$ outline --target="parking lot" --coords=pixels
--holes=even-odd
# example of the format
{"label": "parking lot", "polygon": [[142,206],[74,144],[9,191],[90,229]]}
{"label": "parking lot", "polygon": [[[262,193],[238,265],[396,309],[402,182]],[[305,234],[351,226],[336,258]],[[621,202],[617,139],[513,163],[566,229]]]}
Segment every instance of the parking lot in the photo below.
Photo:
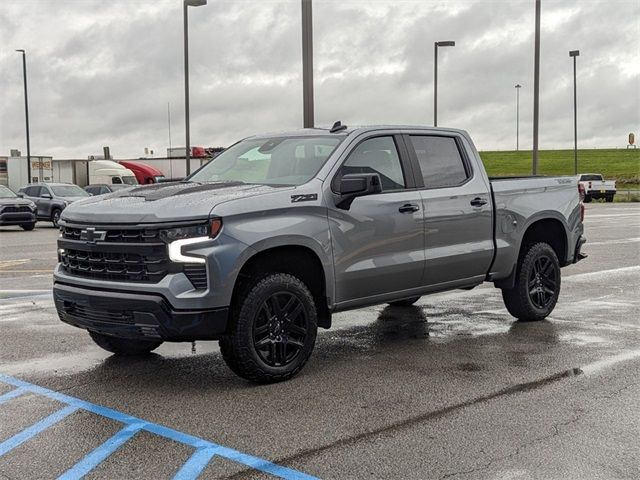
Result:
{"label": "parking lot", "polygon": [[562,291],[556,309],[546,322],[516,323],[503,307],[500,291],[487,284],[470,291],[456,291],[422,298],[416,307],[373,307],[334,315],[333,329],[320,332],[313,356],[301,375],[288,382],[261,387],[244,381],[227,369],[214,342],[199,342],[193,354],[191,344],[164,344],[148,358],[115,358],[94,345],[85,332],[59,322],[51,298],[51,272],[55,263],[57,230],[42,221],[32,233],[9,227],[0,228],[0,478],[76,478],[82,475],[92,478],[274,478],[457,478],[640,478],[640,378],[640,204],[587,204],[585,223],[588,259],[563,270]]}

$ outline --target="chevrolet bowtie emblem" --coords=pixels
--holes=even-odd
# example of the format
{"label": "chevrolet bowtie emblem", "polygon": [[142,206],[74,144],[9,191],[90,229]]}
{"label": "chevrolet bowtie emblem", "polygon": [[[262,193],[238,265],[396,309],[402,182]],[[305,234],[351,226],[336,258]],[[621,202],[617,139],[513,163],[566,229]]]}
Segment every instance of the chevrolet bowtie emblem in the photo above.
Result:
{"label": "chevrolet bowtie emblem", "polygon": [[85,241],[88,243],[95,243],[98,241],[104,241],[106,237],[106,231],[96,231],[96,229],[92,227],[88,227],[88,228],[81,230],[80,239]]}

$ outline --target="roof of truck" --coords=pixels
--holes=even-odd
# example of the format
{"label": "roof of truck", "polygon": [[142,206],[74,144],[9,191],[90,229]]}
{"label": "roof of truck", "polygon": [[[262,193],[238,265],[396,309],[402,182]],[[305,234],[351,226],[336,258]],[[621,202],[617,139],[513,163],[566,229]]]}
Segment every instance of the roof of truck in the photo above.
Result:
{"label": "roof of truck", "polygon": [[331,134],[331,127],[323,128],[319,127],[313,128],[307,128],[289,131],[271,132],[252,136],[248,138],[256,138],[282,136],[292,136],[333,135],[347,135],[355,133],[362,133],[379,130],[422,130],[426,132],[448,132],[467,133],[462,130],[458,129],[443,127],[436,127],[420,125],[379,125],[357,126],[342,125],[342,129]]}

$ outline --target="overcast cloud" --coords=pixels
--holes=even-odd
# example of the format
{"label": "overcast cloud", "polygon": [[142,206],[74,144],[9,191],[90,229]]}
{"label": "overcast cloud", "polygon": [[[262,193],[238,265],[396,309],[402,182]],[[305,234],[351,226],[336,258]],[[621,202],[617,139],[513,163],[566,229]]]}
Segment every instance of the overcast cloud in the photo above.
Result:
{"label": "overcast cloud", "polygon": [[[530,148],[532,136],[534,0],[483,1],[314,1],[314,35],[316,124],[326,126],[338,119],[347,124],[403,123],[431,125],[433,117],[433,41],[456,40],[456,47],[439,50],[439,125],[468,129],[482,150],[515,148],[515,83],[521,83],[521,148]],[[168,145],[167,102],[171,105],[173,146],[184,145],[184,117],[181,0],[50,0],[28,1],[3,0],[0,4],[0,155],[8,155],[11,148],[25,149],[21,59],[15,48],[27,50],[32,153],[63,158],[85,158],[109,145],[116,158],[143,156],[145,146],[164,156]],[[223,146],[251,133],[300,128],[302,120],[300,1],[209,1],[209,5],[190,9],[191,108],[192,145]],[[540,148],[571,148],[573,143],[572,66],[568,51],[578,48],[579,142],[582,147],[624,147],[628,132],[640,132],[640,0],[543,0],[541,57]]]}

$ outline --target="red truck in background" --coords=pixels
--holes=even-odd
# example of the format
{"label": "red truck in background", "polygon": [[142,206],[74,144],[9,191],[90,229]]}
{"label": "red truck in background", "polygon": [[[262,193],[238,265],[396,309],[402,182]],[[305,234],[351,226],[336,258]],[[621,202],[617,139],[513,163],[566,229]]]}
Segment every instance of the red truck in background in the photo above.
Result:
{"label": "red truck in background", "polygon": [[160,183],[165,177],[164,173],[158,169],[148,164],[136,161],[119,161],[120,164],[133,172],[139,184],[145,184]]}

